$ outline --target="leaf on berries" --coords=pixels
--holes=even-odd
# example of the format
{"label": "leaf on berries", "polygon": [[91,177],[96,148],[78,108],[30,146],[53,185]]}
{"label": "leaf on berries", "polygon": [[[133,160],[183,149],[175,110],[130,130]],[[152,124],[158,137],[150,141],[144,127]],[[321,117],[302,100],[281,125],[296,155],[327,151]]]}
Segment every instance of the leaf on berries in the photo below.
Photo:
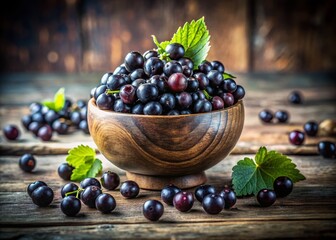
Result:
{"label": "leaf on berries", "polygon": [[233,166],[232,179],[233,187],[237,196],[241,196],[253,194],[256,195],[261,189],[266,188],[273,189],[273,183],[276,178],[280,176],[286,176],[290,178],[294,183],[305,179],[305,178],[296,167],[290,158],[275,151],[267,151],[266,147],[261,147],[258,151],[255,156],[255,160],[248,158],[238,161],[237,165]]}
{"label": "leaf on berries", "polygon": [[237,78],[233,75],[225,72],[223,74],[224,80],[227,79]]}
{"label": "leaf on berries", "polygon": [[210,36],[203,17],[196,21],[192,20],[190,23],[186,22],[183,27],[179,27],[176,33],[175,33],[170,41],[166,41],[159,43],[156,37],[152,35],[154,42],[158,48],[157,52],[161,55],[166,54],[165,50],[166,46],[172,43],[179,43],[184,46],[185,52],[185,56],[191,59],[194,63],[195,68],[205,60],[210,49]]}
{"label": "leaf on berries", "polygon": [[55,111],[57,112],[61,110],[64,106],[65,102],[65,92],[64,88],[61,88],[55,93],[53,101],[49,100],[46,100],[42,102],[42,104],[50,109]]}
{"label": "leaf on berries", "polygon": [[70,166],[74,167],[74,170],[72,171],[71,180],[76,181],[80,181],[88,177],[95,177],[102,169],[102,162],[98,159],[96,158],[96,154],[94,149],[88,146],[80,145],[76,147],[69,150],[66,160]]}

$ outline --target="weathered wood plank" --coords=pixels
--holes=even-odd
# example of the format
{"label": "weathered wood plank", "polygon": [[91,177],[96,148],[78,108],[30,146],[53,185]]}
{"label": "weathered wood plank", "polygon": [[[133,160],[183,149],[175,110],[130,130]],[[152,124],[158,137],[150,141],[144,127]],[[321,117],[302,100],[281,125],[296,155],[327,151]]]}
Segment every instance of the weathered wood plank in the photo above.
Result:
{"label": "weathered wood plank", "polygon": [[31,239],[115,239],[177,239],[222,239],[226,238],[243,239],[264,239],[268,237],[275,239],[293,238],[294,239],[327,239],[335,238],[336,234],[335,230],[336,226],[336,221],[324,221],[310,220],[308,221],[253,221],[225,222],[215,222],[210,224],[198,223],[152,223],[140,225],[134,224],[115,224],[109,223],[78,226],[63,226],[45,227],[41,228],[37,227],[22,227],[18,228],[14,227],[8,227],[0,229],[1,234],[0,239],[14,239],[18,238]]}

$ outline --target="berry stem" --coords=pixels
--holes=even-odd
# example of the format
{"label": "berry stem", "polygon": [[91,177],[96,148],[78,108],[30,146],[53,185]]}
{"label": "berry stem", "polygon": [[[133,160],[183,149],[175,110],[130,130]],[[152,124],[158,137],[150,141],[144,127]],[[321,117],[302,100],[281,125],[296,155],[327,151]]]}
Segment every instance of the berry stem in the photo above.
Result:
{"label": "berry stem", "polygon": [[120,93],[120,90],[112,90],[108,89],[104,92],[107,94],[111,94]]}
{"label": "berry stem", "polygon": [[68,196],[72,194],[76,193],[76,198],[80,197],[79,196],[79,193],[85,189],[80,188],[74,191],[68,192],[64,195]]}
{"label": "berry stem", "polygon": [[212,99],[212,95],[211,97],[208,92],[205,90],[203,90],[203,92],[207,100],[211,100]]}

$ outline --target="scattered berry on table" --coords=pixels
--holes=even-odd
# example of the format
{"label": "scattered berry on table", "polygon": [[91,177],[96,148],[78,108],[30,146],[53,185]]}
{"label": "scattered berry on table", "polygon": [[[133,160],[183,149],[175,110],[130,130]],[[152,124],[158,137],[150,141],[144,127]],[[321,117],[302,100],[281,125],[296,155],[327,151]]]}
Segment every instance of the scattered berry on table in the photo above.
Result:
{"label": "scattered berry on table", "polygon": [[272,205],[273,205],[276,200],[276,195],[275,191],[274,191],[270,189],[263,189],[259,191],[257,195],[257,200],[261,207],[268,207]]}
{"label": "scattered berry on table", "polygon": [[68,216],[73,217],[77,215],[80,212],[81,208],[81,201],[77,198],[73,196],[68,196],[64,198],[63,198],[60,204],[60,208],[63,213]]}
{"label": "scattered berry on table", "polygon": [[276,197],[279,198],[285,197],[291,193],[293,189],[293,183],[291,179],[285,176],[281,176],[277,178],[276,178],[273,185],[274,190],[276,194]]}
{"label": "scattered berry on table", "polygon": [[71,179],[71,175],[74,168],[67,163],[62,163],[58,168],[58,174],[61,178],[65,180],[69,180]]}
{"label": "scattered berry on table", "polygon": [[335,143],[328,141],[320,141],[318,144],[318,150],[319,154],[325,158],[335,158],[336,156],[336,150]]}
{"label": "scattered berry on table", "polygon": [[194,197],[192,192],[186,192],[182,191],[176,194],[175,195],[173,199],[173,204],[176,209],[182,212],[186,212],[190,210],[192,207],[194,203]]}
{"label": "scattered berry on table", "polygon": [[291,144],[296,145],[302,145],[305,139],[305,136],[303,132],[296,130],[289,132],[289,140]]}
{"label": "scattered berry on table", "polygon": [[126,181],[121,184],[120,191],[121,195],[126,198],[133,198],[137,197],[140,191],[139,185],[134,181],[130,180]]}
{"label": "scattered berry on table", "polygon": [[209,194],[215,194],[216,192],[215,187],[211,185],[202,185],[198,186],[195,190],[195,195],[196,199],[200,202],[202,202],[204,197]]}
{"label": "scattered berry on table", "polygon": [[31,154],[25,154],[21,156],[19,160],[19,166],[23,171],[28,172],[32,172],[36,165],[36,161],[33,155]]}
{"label": "scattered berry on table", "polygon": [[173,206],[173,199],[176,194],[182,191],[181,190],[181,189],[176,186],[172,184],[169,185],[165,187],[161,190],[161,197],[162,201],[169,205]]}
{"label": "scattered berry on table", "polygon": [[303,128],[305,132],[308,136],[312,136],[313,137],[317,135],[319,126],[317,122],[313,121],[309,121],[304,124]]}
{"label": "scattered berry on table", "polygon": [[118,187],[120,183],[120,179],[119,175],[113,172],[109,171],[103,174],[101,178],[101,183],[103,187],[109,190],[113,190],[117,188]]}
{"label": "scattered berry on table", "polygon": [[107,193],[102,193],[97,197],[95,201],[95,205],[97,210],[103,213],[109,213],[114,210],[116,206],[116,202],[113,196]]}
{"label": "scattered berry on table", "polygon": [[218,194],[209,194],[204,197],[202,202],[202,206],[206,213],[211,214],[218,214],[223,210],[225,203],[224,199]]}
{"label": "scattered berry on table", "polygon": [[3,132],[5,136],[8,140],[15,140],[19,137],[20,133],[20,132],[17,126],[12,124],[8,124],[10,125],[5,125],[3,129]]}
{"label": "scattered berry on table", "polygon": [[157,221],[160,219],[164,212],[164,207],[163,205],[160,201],[156,200],[147,200],[143,205],[143,214],[148,220],[153,221]]}

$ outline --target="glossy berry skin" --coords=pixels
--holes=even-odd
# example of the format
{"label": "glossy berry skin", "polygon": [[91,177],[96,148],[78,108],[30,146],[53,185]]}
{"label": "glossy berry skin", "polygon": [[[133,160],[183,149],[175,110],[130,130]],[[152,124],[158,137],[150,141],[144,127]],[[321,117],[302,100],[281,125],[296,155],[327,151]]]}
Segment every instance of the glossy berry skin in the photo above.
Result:
{"label": "glossy berry skin", "polygon": [[39,130],[43,125],[41,123],[35,122],[31,122],[33,123],[29,124],[29,131],[31,131],[36,137]]}
{"label": "glossy berry skin", "polygon": [[[103,85],[106,85],[107,81],[110,76],[114,74],[114,73],[108,72],[106,73],[102,76],[100,83]],[[115,71],[116,72],[115,74],[119,74],[119,71],[122,69],[119,65]]]}
{"label": "glossy berry skin", "polygon": [[84,190],[81,194],[81,198],[83,203],[89,207],[91,208],[95,208],[95,201],[97,197],[101,194],[102,194],[102,192],[100,188],[96,186],[89,186],[84,189]]}
{"label": "glossy berry skin", "polygon": [[187,92],[180,92],[182,93],[177,93],[176,96],[176,102],[179,108],[182,109],[187,109],[192,103],[192,99],[191,95]]}
{"label": "glossy berry skin", "polygon": [[193,193],[189,192],[182,192],[182,191],[176,194],[175,195],[173,199],[173,204],[176,209],[182,212],[186,212],[189,211],[192,207],[194,203],[194,200]]}
{"label": "glossy berry skin", "polygon": [[205,99],[200,99],[202,100],[198,100],[194,103],[193,110],[194,113],[201,113],[208,112],[212,111],[212,105],[209,101]]}
{"label": "glossy berry skin", "polygon": [[318,131],[318,127],[319,127],[317,122],[313,121],[309,121],[304,124],[303,128],[305,132],[308,136],[312,136],[313,137],[317,135]]}
{"label": "glossy berry skin", "polygon": [[265,109],[266,110],[263,110],[259,112],[259,116],[260,120],[266,123],[270,123],[272,121],[273,117],[273,113],[269,110]]}
{"label": "glossy berry skin", "polygon": [[124,76],[118,75],[111,75],[108,79],[106,85],[110,90],[115,90],[120,89],[120,87],[126,84],[126,80],[122,77]]}
{"label": "glossy berry skin", "polygon": [[20,133],[20,132],[17,126],[11,124],[9,125],[4,126],[3,131],[3,132],[5,136],[8,140],[15,140],[19,137]]}
{"label": "glossy berry skin", "polygon": [[50,141],[52,137],[53,133],[53,132],[52,128],[48,125],[45,125],[41,127],[38,131],[37,136],[43,141]]}
{"label": "glossy berry skin", "polygon": [[158,55],[157,51],[153,50],[150,50],[146,51],[143,55],[144,59],[147,60],[152,57],[158,57]]}
{"label": "glossy berry skin", "polygon": [[212,109],[215,110],[219,110],[224,108],[224,102],[222,98],[218,96],[214,96],[211,101],[212,105]]}
{"label": "glossy berry skin", "polygon": [[176,104],[176,99],[174,95],[170,93],[163,93],[159,98],[159,102],[161,105],[163,109],[163,112],[168,112],[174,108]]}
{"label": "glossy berry skin", "polygon": [[145,217],[146,218],[151,221],[157,221],[160,219],[164,212],[164,207],[162,203],[160,201],[156,200],[147,200],[143,205],[143,214]]}
{"label": "glossy berry skin", "polygon": [[67,134],[69,129],[69,125],[64,122],[63,122],[58,119],[54,121],[52,125],[52,129],[56,132],[61,135],[66,134]]}
{"label": "glossy berry skin", "polygon": [[82,132],[86,133],[84,134],[89,134],[89,130],[87,120],[82,120],[79,124],[79,129],[83,131]]}
{"label": "glossy berry skin", "polygon": [[131,112],[131,108],[129,104],[125,104],[121,99],[118,99],[114,102],[113,109],[115,112],[129,113]]}
{"label": "glossy berry skin", "polygon": [[67,181],[70,180],[72,172],[74,168],[72,167],[67,163],[62,163],[58,168],[58,175],[63,179]]}
{"label": "glossy berry skin", "polygon": [[36,161],[33,155],[29,154],[25,154],[21,156],[19,160],[19,166],[23,171],[28,172],[32,172],[36,165]]}
{"label": "glossy berry skin", "polygon": [[188,79],[188,85],[186,89],[186,91],[191,92],[195,92],[197,91],[199,87],[199,83],[195,78],[191,77],[189,78]]}
{"label": "glossy berry skin", "polygon": [[101,188],[101,184],[100,184],[99,180],[98,180],[95,178],[87,178],[83,179],[80,183],[80,187],[83,189],[87,188],[89,186],[98,186],[96,187]]}
{"label": "glossy berry skin", "polygon": [[231,189],[229,188],[225,188],[219,193],[220,195],[224,200],[225,204],[224,208],[227,209],[229,209],[234,206],[237,200],[235,192]]}
{"label": "glossy berry skin", "polygon": [[268,207],[272,205],[273,205],[276,200],[276,195],[275,191],[268,189],[263,189],[259,191],[257,195],[257,200],[261,207]]}
{"label": "glossy berry skin", "polygon": [[223,64],[219,61],[212,61],[211,64],[213,69],[218,71],[223,74],[225,72],[225,68]]}
{"label": "glossy berry skin", "polygon": [[113,196],[107,193],[102,193],[97,197],[95,201],[95,205],[96,209],[103,213],[108,213],[112,212],[115,208],[116,206],[116,202]]}
{"label": "glossy berry skin", "polygon": [[328,141],[322,141],[318,143],[318,150],[319,154],[325,158],[335,158],[336,156],[336,150],[335,143]]}
{"label": "glossy berry skin", "polygon": [[210,83],[210,81],[207,76],[203,73],[199,72],[201,73],[197,73],[192,76],[199,82],[199,86],[200,90],[202,90],[206,89],[207,85],[208,87]]}
{"label": "glossy berry skin", "polygon": [[27,192],[30,197],[31,197],[33,191],[39,187],[43,186],[47,186],[47,184],[45,182],[41,181],[36,181],[34,182],[29,184],[27,188]]}
{"label": "glossy berry skin", "polygon": [[21,122],[25,129],[28,130],[29,130],[29,125],[32,121],[32,119],[31,115],[26,115],[21,118]]}
{"label": "glossy berry skin", "polygon": [[216,192],[215,188],[213,187],[215,186],[209,185],[200,185],[202,186],[198,186],[195,190],[195,195],[196,199],[200,202],[202,202],[204,197],[210,194],[215,194]]}
{"label": "glossy berry skin", "polygon": [[232,79],[225,79],[223,82],[222,89],[226,91],[227,92],[232,93],[236,91],[237,90],[237,86],[236,82]]}
{"label": "glossy berry skin", "polygon": [[74,217],[75,216],[80,212],[81,208],[81,201],[77,198],[73,196],[68,196],[63,199],[62,200],[60,204],[60,208],[62,212],[66,215],[70,217]]}
{"label": "glossy berry skin", "polygon": [[185,53],[185,49],[184,48],[181,44],[177,43],[173,43],[166,46],[165,50],[169,55],[170,59],[175,60],[177,60],[183,57]]}
{"label": "glossy berry skin", "polygon": [[185,90],[187,88],[188,84],[188,79],[181,73],[175,73],[171,75],[168,80],[168,85],[169,89],[173,92],[181,92]]}
{"label": "glossy berry skin", "polygon": [[33,203],[41,207],[46,207],[50,205],[53,200],[54,196],[54,194],[51,188],[47,186],[41,186],[39,187],[33,191],[31,196]]}
{"label": "glossy berry skin", "polygon": [[155,75],[159,75],[163,73],[163,69],[164,65],[162,61],[157,57],[152,57],[147,60],[146,61],[144,65],[144,70],[147,75],[151,77],[151,76]]}
{"label": "glossy berry skin", "polygon": [[128,198],[133,198],[137,197],[140,191],[139,185],[135,182],[130,180],[123,182],[120,188],[120,192],[123,197]]}
{"label": "glossy berry skin", "polygon": [[235,91],[232,93],[235,99],[235,102],[238,102],[238,100],[243,99],[245,95],[245,90],[241,85],[237,85],[237,87],[236,91]]}
{"label": "glossy berry skin", "polygon": [[223,210],[225,203],[224,199],[218,194],[208,194],[203,198],[202,205],[203,209],[209,214],[217,214],[221,212]]}
{"label": "glossy berry skin", "polygon": [[142,55],[138,52],[133,51],[133,52],[128,53],[125,58],[124,62],[125,68],[128,70],[126,71],[132,72],[137,69],[140,68],[142,68],[144,64],[144,59]]}
{"label": "glossy berry skin", "polygon": [[293,183],[291,179],[285,176],[281,176],[277,178],[276,178],[273,184],[274,192],[275,190],[276,196],[277,198],[281,198],[285,197],[291,193],[293,189]]}
{"label": "glossy berry skin", "polygon": [[152,100],[154,100],[158,97],[159,93],[158,89],[156,85],[151,83],[145,83],[143,84],[142,84],[137,88],[136,93],[137,97],[142,103],[146,103]]}
{"label": "glossy berry skin", "polygon": [[290,93],[288,99],[289,102],[293,104],[301,104],[302,102],[302,97],[301,93],[297,91],[294,91]]}
{"label": "glossy berry skin", "polygon": [[143,107],[144,107],[143,103],[138,103],[136,104],[132,107],[131,112],[133,114],[143,114]]}
{"label": "glossy berry skin", "polygon": [[163,110],[163,109],[160,103],[156,101],[153,101],[146,103],[143,108],[143,114],[146,115],[161,115]]}
{"label": "glossy berry skin", "polygon": [[232,94],[231,93],[227,93],[223,92],[225,93],[220,94],[220,97],[223,99],[225,108],[230,106],[234,105],[234,98]]}
{"label": "glossy berry skin", "polygon": [[161,190],[161,197],[162,201],[169,205],[173,206],[173,199],[176,194],[182,191],[181,190],[181,189],[177,187],[176,186],[171,184],[165,187]]}
{"label": "glossy berry skin", "polygon": [[125,85],[120,88],[120,92],[119,95],[121,100],[126,104],[133,104],[137,100],[137,96],[136,94],[137,88],[130,84],[126,84],[128,85]]}
{"label": "glossy berry skin", "polygon": [[283,110],[278,110],[280,111],[276,111],[274,117],[275,115],[275,117],[278,121],[280,123],[286,123],[288,121],[289,117],[289,116],[288,112]]}
{"label": "glossy berry skin", "polygon": [[113,190],[117,188],[118,187],[120,183],[120,179],[119,175],[113,172],[109,171],[103,174],[101,178],[101,183],[103,187],[109,190]]}
{"label": "glossy berry skin", "polygon": [[207,61],[205,61],[198,66],[199,71],[205,74],[206,74],[212,70],[213,69],[211,63]]}
{"label": "glossy berry skin", "polygon": [[207,76],[210,81],[211,86],[218,86],[222,84],[224,80],[223,77],[223,76],[219,71],[215,70],[212,70],[207,73]]}
{"label": "glossy berry skin", "polygon": [[177,73],[181,73],[182,75],[183,69],[180,63],[176,61],[172,61],[167,63],[164,66],[163,71],[165,75],[165,76],[170,77],[172,74]]}
{"label": "glossy berry skin", "polygon": [[94,99],[97,100],[97,99],[101,94],[105,93],[107,89],[108,89],[106,85],[102,85],[98,86],[95,90],[94,95]]}
{"label": "glossy berry skin", "polygon": [[289,133],[289,140],[291,144],[296,145],[302,145],[305,139],[305,136],[303,132],[296,130],[295,130]]}
{"label": "glossy berry skin", "polygon": [[75,183],[71,182],[66,184],[61,188],[61,194],[62,198],[63,198],[67,196],[76,196],[77,194],[78,193],[73,193],[66,195],[68,193],[73,192],[78,190],[79,188]]}

